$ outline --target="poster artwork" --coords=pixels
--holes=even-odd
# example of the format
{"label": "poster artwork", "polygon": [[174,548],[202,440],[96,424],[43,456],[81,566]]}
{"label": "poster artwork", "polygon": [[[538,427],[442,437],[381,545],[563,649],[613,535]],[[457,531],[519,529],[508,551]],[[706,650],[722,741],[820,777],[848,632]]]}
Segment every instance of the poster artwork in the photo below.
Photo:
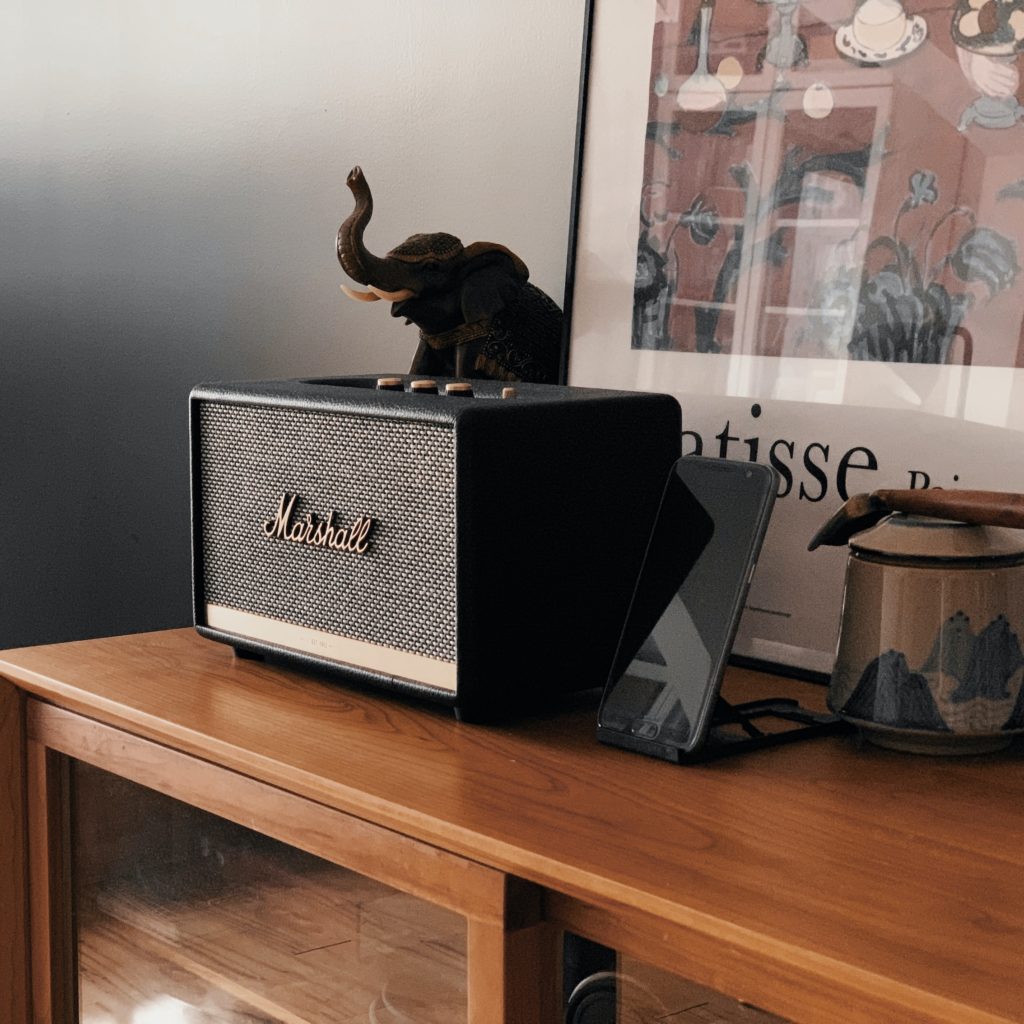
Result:
{"label": "poster artwork", "polygon": [[[611,161],[583,191],[574,307],[580,311],[589,293],[588,266],[612,265],[612,235],[588,209],[600,189],[621,188],[623,209],[636,210],[636,254],[613,262],[633,278],[631,302],[602,309],[603,331],[586,308],[573,315],[571,381],[673,391],[684,406],[684,451],[771,463],[781,477],[775,517],[741,629],[738,651],[774,662],[828,672],[834,650],[845,554],[805,551],[814,530],[849,495],[882,487],[956,486],[1024,491],[1024,269],[1024,109],[1019,69],[1024,42],[1024,0],[967,0],[939,8],[895,0],[834,0],[830,2],[657,0],[644,60],[637,30],[633,52],[613,60],[603,48],[617,16],[597,26],[591,90],[586,161],[602,153],[602,98],[637,78],[615,105],[633,110],[642,128],[642,165]],[[624,343],[631,355],[608,361],[609,348]],[[622,323],[616,342],[608,323]]]}
{"label": "poster artwork", "polygon": [[[978,79],[989,94],[997,80],[1020,87],[1015,57],[966,50],[962,28],[956,44],[950,29],[951,11],[905,19],[896,0],[865,0],[848,27],[807,20],[796,33],[797,3],[701,5],[691,26],[686,3],[663,5],[654,29],[652,75],[640,211],[632,347],[711,353],[840,358],[913,363],[1022,366],[1021,319],[1024,298],[1019,249],[1024,236],[1024,125],[996,148],[1012,158],[993,161],[1003,174],[992,180],[967,173],[976,159],[972,127],[980,117],[976,100],[964,108],[951,100],[947,111],[927,111],[925,98],[898,87],[914,60],[923,66],[914,78],[940,82],[951,66],[967,68],[959,85],[965,94]],[[927,47],[923,28],[913,50],[884,60],[876,49],[873,68],[846,59],[842,39],[866,32],[860,24],[875,8],[898,19],[905,31],[946,18],[945,39],[938,24]],[[764,65],[783,30],[794,33],[783,49],[799,66],[783,67],[765,94],[744,91],[742,64]],[[750,55],[720,57],[717,77],[706,71],[712,27],[724,53],[749,48]],[[1000,299],[976,344],[966,323],[975,307],[987,306]],[[809,55],[820,50],[838,72],[815,81]],[[674,87],[691,60],[694,33],[699,37],[695,70]],[[765,18],[769,42],[756,49],[756,21]],[[1017,4],[1005,24],[1024,23],[1024,4]],[[889,63],[907,60],[905,75],[896,75]],[[1015,7],[990,0],[979,9]],[[1014,97],[1013,125],[1024,112]],[[827,84],[842,74],[842,89]]]}

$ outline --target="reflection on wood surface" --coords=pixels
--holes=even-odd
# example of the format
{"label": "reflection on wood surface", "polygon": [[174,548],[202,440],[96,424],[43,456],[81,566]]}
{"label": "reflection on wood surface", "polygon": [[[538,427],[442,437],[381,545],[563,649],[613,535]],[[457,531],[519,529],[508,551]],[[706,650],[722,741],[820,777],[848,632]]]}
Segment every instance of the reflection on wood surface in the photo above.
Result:
{"label": "reflection on wood surface", "polygon": [[[75,911],[79,935],[80,1024],[458,1024],[467,1020],[467,941],[465,921],[460,915],[82,762],[74,763],[75,843]],[[617,1016],[617,1024],[653,1024],[657,1021],[699,1024],[766,1024],[780,1020],[636,960],[621,957],[618,992],[599,1012]],[[587,1024],[603,1024],[604,1018],[586,1017]]]}
{"label": "reflection on wood surface", "polygon": [[[281,845],[232,827],[233,842],[199,843],[206,855],[152,869],[137,864],[130,876],[89,884],[79,894],[81,1024],[450,1024],[466,1019],[465,925],[457,915]],[[782,1020],[631,958],[622,957],[617,1002],[619,1024],[653,1024],[658,1021],[698,1024],[768,1024]]]}
{"label": "reflection on wood surface", "polygon": [[755,1007],[744,1004],[686,979],[677,977],[630,957],[619,957],[619,972],[626,981],[619,986],[617,1024],[785,1024],[783,1018],[769,1014]]}
{"label": "reflection on wood surface", "polygon": [[466,1019],[465,924],[457,915],[240,829],[229,844],[222,833],[213,848],[200,842],[198,856],[149,869],[143,861],[128,875],[87,885],[78,893],[82,1024],[329,1024],[354,1022],[448,1024]]}

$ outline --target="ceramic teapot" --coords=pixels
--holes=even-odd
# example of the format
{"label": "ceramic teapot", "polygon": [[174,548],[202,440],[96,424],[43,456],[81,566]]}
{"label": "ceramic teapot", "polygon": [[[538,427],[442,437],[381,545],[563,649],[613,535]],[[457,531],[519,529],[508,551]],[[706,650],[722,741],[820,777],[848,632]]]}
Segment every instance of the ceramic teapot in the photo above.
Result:
{"label": "ceramic teapot", "polygon": [[827,699],[832,710],[861,729],[866,738],[879,745],[925,753],[976,753],[999,749],[1024,730],[1024,531],[1024,495],[937,490],[881,491],[852,498],[816,535],[810,546],[849,543],[841,631]]}

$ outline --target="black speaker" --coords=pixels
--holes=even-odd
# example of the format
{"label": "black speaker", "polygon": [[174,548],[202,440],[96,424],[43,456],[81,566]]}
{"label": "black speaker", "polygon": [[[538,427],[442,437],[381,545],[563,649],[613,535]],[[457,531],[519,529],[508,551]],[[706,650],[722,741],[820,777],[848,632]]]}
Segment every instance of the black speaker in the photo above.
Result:
{"label": "black speaker", "polygon": [[200,633],[246,653],[272,654],[342,674],[350,680],[433,698],[471,719],[490,719],[543,703],[557,695],[604,685],[668,471],[680,450],[680,408],[670,396],[554,386],[473,381],[468,395],[440,380],[436,394],[408,377],[392,378],[391,390],[380,390],[377,376],[201,385],[190,395],[195,625]]}

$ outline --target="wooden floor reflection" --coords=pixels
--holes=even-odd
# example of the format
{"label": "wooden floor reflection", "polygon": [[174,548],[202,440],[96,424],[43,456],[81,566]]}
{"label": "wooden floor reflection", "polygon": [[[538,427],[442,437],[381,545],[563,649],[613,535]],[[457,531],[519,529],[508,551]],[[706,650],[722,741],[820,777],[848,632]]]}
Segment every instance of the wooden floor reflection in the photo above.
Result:
{"label": "wooden floor reflection", "polygon": [[[140,863],[129,875],[84,886],[79,893],[80,1024],[455,1024],[466,1020],[466,925],[460,916],[250,832],[220,823],[191,855],[151,869]],[[625,956],[619,962],[617,1024],[770,1024],[781,1019]]]}
{"label": "wooden floor reflection", "polygon": [[328,864],[273,844],[269,851],[260,845],[217,850],[210,864],[178,864],[155,873],[89,887],[79,898],[81,1024],[399,1024],[450,1024],[465,1020],[465,922],[457,915]]}

